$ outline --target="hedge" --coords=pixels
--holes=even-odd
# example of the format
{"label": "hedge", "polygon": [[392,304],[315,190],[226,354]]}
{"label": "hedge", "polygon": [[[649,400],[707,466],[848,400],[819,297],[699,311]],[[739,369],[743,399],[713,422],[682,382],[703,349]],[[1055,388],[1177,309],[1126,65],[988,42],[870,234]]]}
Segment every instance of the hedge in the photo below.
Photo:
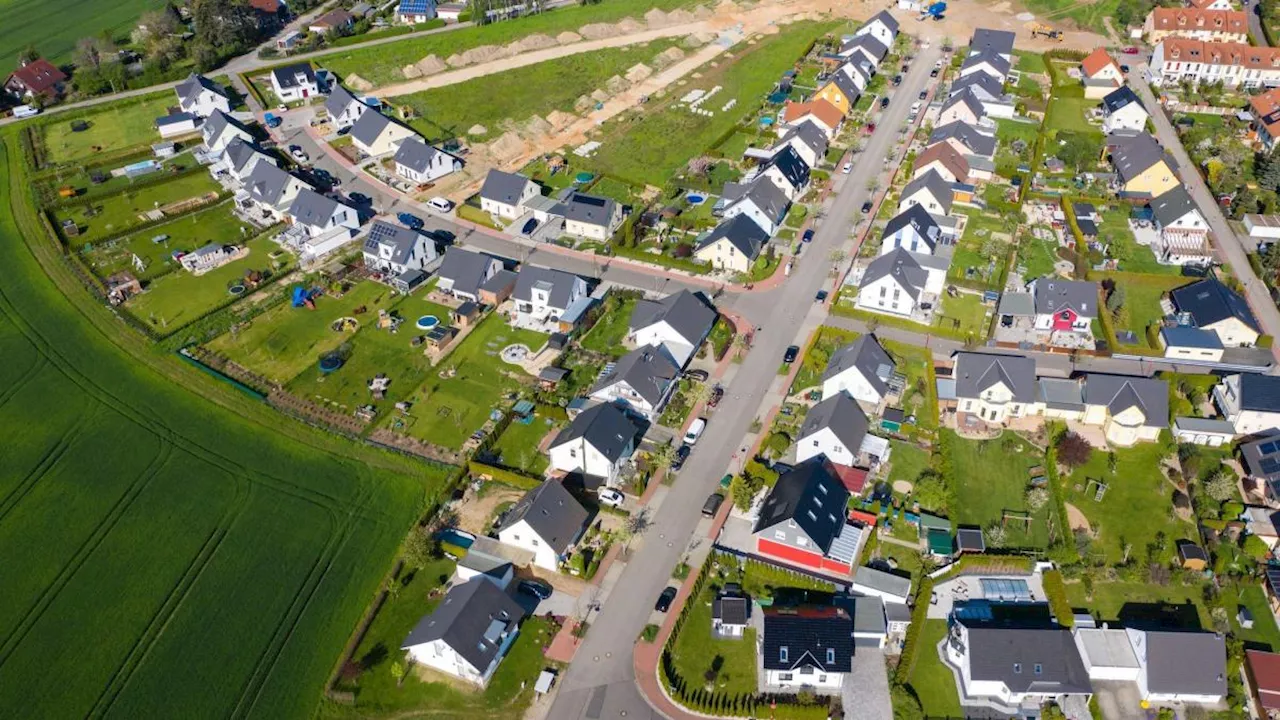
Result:
{"label": "hedge", "polygon": [[1074,626],[1074,618],[1072,609],[1067,597],[1065,585],[1060,570],[1048,570],[1043,573],[1042,580],[1043,588],[1052,612],[1060,625],[1070,628]]}
{"label": "hedge", "polygon": [[913,669],[920,640],[927,618],[927,613],[932,595],[935,580],[927,575],[921,579],[916,595],[916,601],[912,613],[911,623],[906,634],[901,655],[895,673],[894,682],[901,685],[907,685]]}
{"label": "hedge", "polygon": [[469,460],[467,466],[469,473],[475,476],[486,476],[496,482],[523,489],[533,489],[538,487],[543,483],[542,479],[499,467],[478,462],[474,460]]}

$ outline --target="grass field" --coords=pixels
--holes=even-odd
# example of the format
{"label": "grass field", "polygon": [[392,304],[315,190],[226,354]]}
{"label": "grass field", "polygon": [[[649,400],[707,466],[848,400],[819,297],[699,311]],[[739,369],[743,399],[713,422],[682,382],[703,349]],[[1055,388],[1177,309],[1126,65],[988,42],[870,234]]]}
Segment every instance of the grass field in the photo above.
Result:
{"label": "grass field", "polygon": [[808,388],[821,389],[822,378],[832,354],[841,348],[854,342],[860,336],[857,332],[829,326],[821,326],[804,352],[800,369],[797,373],[790,392],[795,393]]}
{"label": "grass field", "polygon": [[1071,0],[1028,0],[1025,4],[1026,8],[1037,15],[1039,19],[1058,27],[1074,24],[1077,28],[1090,30],[1104,36],[1109,35],[1103,18],[1115,16],[1120,0],[1101,0],[1097,3],[1087,4],[1076,3]]}
{"label": "grass field", "polygon": [[592,351],[619,357],[625,353],[623,342],[629,330],[629,322],[637,301],[635,297],[623,297],[619,299],[610,298],[606,300],[606,310],[589,332],[579,340],[582,347]]}
{"label": "grass field", "polygon": [[[1003,511],[1027,512],[1026,495],[1030,477],[1028,471],[1031,467],[1043,464],[1044,458],[1037,449],[1008,431],[999,440],[977,441],[962,439],[949,430],[944,430],[950,450],[953,473],[952,484],[956,506],[951,515],[959,525],[971,525],[983,528],[1001,523]],[[1048,522],[1050,503],[1031,514],[1030,532],[1025,532],[1024,523],[1010,519],[1007,523],[1008,545],[1017,548],[1048,546]],[[1007,450],[1004,446],[1006,438],[1013,438],[1013,444]]]}
{"label": "grass field", "polygon": [[1038,239],[1028,233],[1021,240],[1018,248],[1017,261],[1018,265],[1025,268],[1024,278],[1028,280],[1053,274],[1055,264],[1058,260],[1056,253],[1057,242]]}
{"label": "grass field", "polygon": [[313,716],[329,674],[417,512],[440,490],[444,472],[310,430],[171,358],[139,348],[138,337],[89,296],[59,258],[55,241],[40,234],[37,212],[18,189],[27,181],[13,134],[5,137],[0,196],[8,199],[0,213],[0,353],[0,423],[8,430],[0,473],[0,552],[6,557],[4,591],[0,597],[0,707],[20,708],[26,717],[117,716],[229,716],[299,718]]}
{"label": "grass field", "polygon": [[928,452],[916,445],[896,440],[891,440],[891,453],[890,460],[891,468],[888,479],[890,483],[899,481],[914,482],[930,464],[930,456]]}
{"label": "grass field", "polygon": [[1089,280],[1100,281],[1110,276],[1118,285],[1124,287],[1125,299],[1123,307],[1126,311],[1127,322],[1115,325],[1117,331],[1128,329],[1136,333],[1140,346],[1149,346],[1145,333],[1145,328],[1152,323],[1160,320],[1163,315],[1160,305],[1160,299],[1165,292],[1189,283],[1190,279],[1177,276],[1128,273],[1091,273],[1087,276]]}
{"label": "grass field", "polygon": [[16,66],[19,53],[28,46],[33,46],[47,59],[56,64],[69,62],[77,40],[84,37],[96,37],[105,31],[110,31],[114,37],[127,37],[142,12],[163,7],[164,3],[157,0],[123,0],[107,3],[97,3],[87,7],[83,4],[57,1],[52,5],[24,0],[4,0],[0,5],[0,12],[6,20],[0,28],[0,65],[8,70]]}
{"label": "grass field", "polygon": [[1084,584],[1080,582],[1066,584],[1068,600],[1073,608],[1086,609],[1104,622],[1131,621],[1150,618],[1150,610],[1155,607],[1165,608],[1174,617],[1183,621],[1173,626],[1187,629],[1211,629],[1214,625],[1203,603],[1202,588],[1198,585],[1180,585],[1172,584],[1165,586],[1132,582],[1095,582],[1091,600],[1086,597]]}
{"label": "grass field", "polygon": [[[610,77],[625,75],[628,69],[639,63],[650,65],[655,55],[679,44],[678,40],[665,39],[621,48],[609,48],[547,61],[460,83],[399,97],[396,102],[414,107],[418,117],[409,124],[433,142],[464,136],[475,142],[494,137],[503,132],[503,121],[510,120],[521,126],[532,116],[544,117],[556,110],[573,114],[577,98],[603,88]],[[486,135],[466,136],[467,130],[478,123],[488,130]]]}
{"label": "grass field", "polygon": [[[121,270],[129,270],[143,282],[181,268],[171,256],[174,251],[191,252],[211,242],[235,243],[252,236],[252,228],[238,219],[232,212],[230,202],[219,204],[200,211],[119,239],[96,245],[82,251],[84,256],[100,278]],[[135,255],[143,259],[146,269],[142,272],[137,271],[132,259]],[[168,240],[157,243],[153,239],[167,234]]]}
{"label": "grass field", "polygon": [[923,429],[936,429],[938,418],[935,383],[930,380],[929,369],[933,361],[932,355],[928,349],[888,339],[880,339],[881,344],[896,362],[896,371],[905,375],[906,384],[901,403],[902,407],[907,413],[916,415],[916,423]]}
{"label": "grass field", "polygon": [[711,633],[712,602],[715,597],[714,583],[706,582],[701,593],[692,604],[681,630],[672,647],[672,655],[677,675],[697,683],[705,682],[705,672],[717,667],[716,690],[728,695],[747,694],[756,692],[756,633],[754,628],[748,627],[742,639],[715,639]]}
{"label": "grass field", "polygon": [[1045,123],[1046,130],[1067,130],[1084,132],[1097,135],[1100,142],[1102,135],[1100,127],[1090,124],[1086,118],[1086,113],[1091,109],[1098,106],[1100,101],[1082,98],[1071,98],[1055,97],[1049,108]]}
{"label": "grass field", "polygon": [[1014,54],[1016,58],[1016,69],[1024,73],[1042,74],[1046,73],[1046,66],[1042,54],[1026,51],[1015,51]]}
{"label": "grass field", "polygon": [[[133,146],[149,145],[162,140],[153,125],[156,118],[167,114],[167,107],[176,102],[173,91],[164,91],[140,100],[109,104],[104,108],[90,107],[83,110],[59,114],[43,124],[43,140],[49,161],[58,164],[92,160],[100,151],[115,152]],[[72,122],[81,120],[88,122],[90,128],[81,132],[71,131]]]}
{"label": "grass field", "polygon": [[[662,185],[692,158],[711,148],[719,137],[760,106],[782,72],[792,67],[816,39],[840,26],[836,23],[799,22],[782,28],[778,34],[762,38],[753,45],[740,44],[729,54],[721,55],[718,68],[705,68],[701,77],[669,94],[666,104],[646,104],[642,113],[610,124],[598,138],[602,145],[591,158],[591,164],[602,171],[636,184]],[[692,114],[686,107],[674,107],[673,103],[690,90],[710,88],[717,85],[723,89],[716,95],[715,113],[710,117]],[[736,99],[738,104],[728,112],[719,112],[719,106]]]}
{"label": "grass field", "polygon": [[[68,244],[74,247],[82,247],[99,239],[144,223],[140,214],[168,204],[220,190],[218,184],[206,172],[192,172],[171,180],[124,191],[118,194],[85,201],[83,205],[74,205],[57,209],[54,213],[58,225],[65,220],[73,220],[80,229],[79,236],[68,237]],[[90,216],[88,208],[92,208],[97,212]]]}
{"label": "grass field", "polygon": [[493,444],[492,451],[498,455],[500,463],[504,466],[516,468],[532,475],[542,475],[549,465],[549,457],[538,450],[539,443],[549,434],[556,432],[567,423],[567,416],[564,409],[553,406],[539,405],[535,411],[535,416],[531,423],[525,424],[513,421]]}
{"label": "grass field", "polygon": [[964,717],[958,698],[954,675],[938,656],[937,645],[947,634],[947,620],[931,619],[925,621],[925,628],[920,634],[915,666],[908,682],[920,700],[926,717]]}

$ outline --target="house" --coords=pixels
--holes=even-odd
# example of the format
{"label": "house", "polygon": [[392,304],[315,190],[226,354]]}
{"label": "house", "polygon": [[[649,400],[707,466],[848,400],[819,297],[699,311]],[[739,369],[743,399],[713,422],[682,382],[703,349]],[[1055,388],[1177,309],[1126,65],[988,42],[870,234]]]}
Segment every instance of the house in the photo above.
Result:
{"label": "house", "polygon": [[959,412],[975,415],[988,423],[999,424],[1009,419],[1023,416],[1036,399],[1035,359],[1021,356],[958,352],[953,373]]}
{"label": "house", "polygon": [[250,176],[257,163],[264,162],[274,165],[278,165],[278,160],[274,157],[263,152],[254,145],[236,136],[231,142],[226,145],[219,160],[210,166],[210,172],[216,178],[225,174],[233,177],[242,183]]}
{"label": "house", "polygon": [[981,102],[1006,98],[1002,79],[986,72],[973,72],[957,79],[951,84],[947,94],[947,99],[967,91],[971,92],[976,99]]}
{"label": "house", "polygon": [[[291,30],[276,38],[275,44],[276,48],[280,53],[287,54],[294,50],[303,37],[302,32],[297,30]],[[265,0],[269,2],[276,0]]]}
{"label": "house", "polygon": [[319,94],[319,87],[314,70],[308,62],[301,62],[274,69],[270,74],[270,80],[273,91],[280,100],[286,103],[306,100]]}
{"label": "house", "polygon": [[375,9],[372,4],[362,1],[356,3],[350,7],[351,14],[357,18],[363,18],[371,16],[374,12]]}
{"label": "house", "polygon": [[1149,67],[1150,82],[1155,85],[1175,84],[1185,80],[1194,84],[1202,82],[1220,82],[1228,88],[1243,87],[1247,89],[1280,85],[1280,48],[1256,47],[1236,42],[1212,42],[1180,37],[1167,37],[1155,44]]}
{"label": "house", "polygon": [[302,228],[308,237],[317,238],[339,230],[345,230],[348,238],[358,229],[360,222],[357,210],[308,188],[304,188],[299,192],[290,205],[288,215],[293,225]]}
{"label": "house", "polygon": [[680,367],[686,366],[710,333],[718,317],[717,311],[703,296],[682,290],[655,301],[641,299],[637,301],[630,316],[627,340],[638,346],[655,345],[663,348]]}
{"label": "house", "polygon": [[981,51],[983,52],[972,53],[963,60],[958,76],[963,77],[975,73],[984,73],[993,77],[1002,83],[1007,79],[1011,68],[1011,60],[997,53],[990,51]]}
{"label": "house", "polygon": [[1261,717],[1272,718],[1280,714],[1280,654],[1258,650],[1248,649],[1245,653],[1245,668],[1248,688],[1252,691],[1254,705],[1260,710]]}
{"label": "house", "polygon": [[1105,48],[1099,47],[1081,61],[1080,67],[1086,98],[1091,99],[1098,99],[1103,97],[1124,84],[1124,75],[1119,65],[1107,52]]}
{"label": "house", "polygon": [[549,480],[526,493],[507,514],[498,530],[498,538],[501,543],[529,551],[534,554],[533,565],[554,572],[567,557],[569,551],[582,535],[590,514],[559,481]]}
{"label": "house", "polygon": [[938,124],[943,125],[955,122],[961,122],[975,124],[984,118],[986,114],[982,104],[971,89],[967,89],[950,98],[945,102],[937,120]]}
{"label": "house", "polygon": [[[1240,518],[1245,523],[1248,534],[1257,537],[1264,542],[1268,550],[1274,552],[1280,540],[1280,513],[1269,507],[1251,505],[1246,507],[1245,512]],[[1273,614],[1280,610],[1280,568],[1268,566],[1264,585]]]}
{"label": "house", "polygon": [[1197,328],[1215,332],[1225,347],[1253,346],[1261,333],[1258,323],[1244,298],[1226,286],[1215,277],[1210,277],[1169,292],[1178,313],[1187,315]]}
{"label": "house", "polygon": [[935,215],[949,215],[953,200],[952,186],[938,172],[927,172],[908,183],[901,194],[897,211],[901,213],[917,205],[921,206],[929,213]]}
{"label": "house", "polygon": [[1152,248],[1160,262],[1173,265],[1206,264],[1212,259],[1208,241],[1209,226],[1185,188],[1179,185],[1152,200],[1149,205],[1159,238]]}
{"label": "house", "polygon": [[1091,323],[1098,315],[1098,284],[1093,282],[1063,280],[1059,278],[1041,277],[1028,283],[1028,289],[1033,295],[1035,307],[1034,325],[1037,330],[1055,333],[1065,332],[1092,335]]}
{"label": "house", "polygon": [[1208,362],[1220,362],[1224,354],[1225,348],[1215,332],[1187,326],[1162,326],[1159,333],[1160,343],[1166,358],[1190,359]]}
{"label": "house", "polygon": [[861,595],[880,598],[887,604],[893,603],[906,604],[911,596],[911,578],[868,566],[859,566],[855,572],[852,580],[851,591]]}
{"label": "house", "polygon": [[836,135],[843,122],[844,114],[834,105],[822,99],[817,99],[809,102],[798,103],[788,100],[785,105],[777,123],[778,134],[781,138],[789,130],[803,122],[809,121],[814,123],[823,130],[829,140]]}
{"label": "house", "polygon": [[1011,31],[995,30],[984,28],[977,28],[971,38],[969,45],[969,55],[971,56],[983,53],[992,53],[1011,63],[1015,39],[1015,34]]}
{"label": "house", "polygon": [[599,403],[578,414],[567,427],[559,433],[548,449],[551,469],[584,476],[584,486],[618,486],[623,467],[634,451],[645,429],[620,408],[609,403]]}
{"label": "house", "polygon": [[842,114],[847,116],[862,93],[866,85],[866,76],[851,61],[837,69],[818,90],[814,95],[813,99],[826,101],[839,110]]}
{"label": "house", "polygon": [[762,248],[769,239],[769,234],[747,214],[737,214],[721,222],[709,233],[700,239],[694,251],[694,257],[709,264],[718,269],[741,273],[749,273]]}
{"label": "house", "polygon": [[764,611],[761,652],[764,681],[768,686],[800,690],[804,688],[841,688],[852,668],[854,622],[845,609],[833,606],[804,606],[784,610],[769,608]]}
{"label": "house", "polygon": [[729,593],[721,591],[714,599],[712,605],[712,623],[711,628],[713,637],[720,639],[741,639],[744,635],[749,622],[752,605],[750,598],[734,593]]}
{"label": "house", "polygon": [[[914,254],[937,255],[942,251],[942,246],[950,242],[950,238],[944,235],[941,227],[922,205],[914,205],[892,217],[884,228],[881,237],[880,254],[886,254],[900,247]],[[949,147],[943,143],[934,147]]]}
{"label": "house", "polygon": [[39,97],[49,100],[54,100],[62,96],[67,78],[65,73],[44,58],[36,58],[22,63],[20,67],[7,77],[4,87],[9,93],[18,98],[26,100]]}
{"label": "house", "polygon": [[397,6],[396,19],[399,23],[412,25],[425,23],[437,17],[437,0],[401,0]]}
{"label": "house", "polygon": [[728,220],[740,215],[745,215],[765,233],[766,239],[779,229],[791,204],[786,194],[771,182],[758,179],[749,183],[727,183],[724,189],[723,199],[725,204],[722,214],[722,220]]}
{"label": "house", "polygon": [[881,43],[870,32],[850,38],[844,38],[838,56],[856,62],[867,62],[874,70],[888,53],[888,45]]}
{"label": "house", "polygon": [[890,384],[896,369],[896,364],[892,358],[883,348],[875,336],[869,334],[860,336],[852,343],[841,347],[832,353],[822,376],[822,396],[824,400],[846,393],[856,401],[877,407],[890,391]]}
{"label": "house", "polygon": [[1118,131],[1126,130],[1138,133],[1144,132],[1149,115],[1133,90],[1127,86],[1122,86],[1111,91],[1102,97],[1103,129],[1108,134]]}
{"label": "house", "polygon": [[773,157],[759,167],[754,176],[758,179],[765,179],[772,183],[782,191],[789,201],[794,201],[802,195],[808,187],[810,178],[810,169],[794,148],[786,147],[773,155]]}
{"label": "house", "polygon": [[977,125],[961,122],[953,122],[935,128],[928,141],[929,146],[939,143],[946,143],[968,158],[979,157],[991,160],[996,152],[996,139],[993,133],[985,131]]}
{"label": "house", "polygon": [[797,461],[802,462],[817,457],[824,457],[833,463],[848,467],[854,466],[869,427],[867,417],[849,394],[838,393],[819,402],[809,409],[796,439]]}
{"label": "house", "polygon": [[813,458],[796,466],[780,476],[762,504],[753,530],[755,553],[799,567],[847,576],[853,571],[861,541],[861,528],[846,522],[846,508],[850,495],[830,463],[822,458]]}
{"label": "house", "polygon": [[418,623],[405,640],[401,647],[413,661],[475,684],[485,686],[514,642],[525,612],[515,600],[493,582],[478,577],[451,588],[433,612]]}
{"label": "house", "polygon": [[1243,223],[1248,235],[1250,243],[1260,247],[1268,245],[1280,238],[1280,215],[1244,214]]}
{"label": "house", "polygon": [[486,305],[497,307],[510,298],[515,286],[517,274],[509,270],[499,269],[479,286],[478,301]]}
{"label": "house", "polygon": [[1090,679],[1106,681],[1137,682],[1141,667],[1126,630],[1106,627],[1081,626],[1078,622],[1073,632],[1073,639]]}
{"label": "house", "polygon": [[1169,37],[1178,37],[1210,42],[1228,42],[1245,44],[1249,43],[1248,26],[1248,16],[1246,12],[1232,9],[1222,10],[1209,10],[1196,7],[1155,7],[1146,17],[1143,24],[1143,34],[1147,42],[1155,44]]}
{"label": "house", "polygon": [[355,148],[366,156],[376,157],[395,152],[403,142],[411,138],[420,139],[416,132],[408,127],[397,122],[376,111],[362,113],[352,126],[349,135]]}
{"label": "house", "polygon": [[194,251],[181,255],[179,262],[183,268],[194,275],[200,275],[240,258],[245,254],[244,248],[233,245],[226,245],[214,242],[206,245]]}
{"label": "house", "polygon": [[1208,419],[1184,416],[1174,417],[1172,429],[1173,436],[1178,443],[1189,443],[1211,447],[1221,447],[1229,444],[1234,439],[1235,433],[1234,427],[1227,421],[1219,419]]}
{"label": "house", "polygon": [[196,133],[200,120],[198,116],[186,112],[176,112],[157,118],[153,123],[162,138],[170,138]]}
{"label": "house", "polygon": [[1141,441],[1156,441],[1163,430],[1169,427],[1169,390],[1167,381],[1153,378],[1092,373],[1086,376],[1083,389],[1084,413],[1083,422],[1092,425],[1102,425],[1108,443],[1117,446],[1130,446]]}
{"label": "house", "polygon": [[456,564],[454,576],[459,584],[478,578],[491,583],[501,589],[508,588],[514,576],[514,564],[501,553],[503,546],[488,538],[483,539],[493,544],[492,553],[488,547],[484,549],[477,547],[480,543],[473,544]]}
{"label": "house", "polygon": [[202,118],[207,118],[215,111],[226,113],[231,112],[231,105],[224,89],[200,74],[192,73],[188,78],[175,87],[175,91],[181,111]]}
{"label": "house", "polygon": [[1126,195],[1133,197],[1156,197],[1179,185],[1179,180],[1175,171],[1176,163],[1150,134],[1114,133],[1108,137],[1108,143],[1111,147],[1111,159],[1119,176],[1120,189]]}
{"label": "house", "polygon": [[1214,400],[1224,419],[1233,425],[1238,435],[1251,435],[1280,427],[1280,377],[1247,373],[1226,376],[1213,389]]}
{"label": "house", "polygon": [[257,162],[250,174],[244,182],[242,190],[237,195],[237,201],[242,205],[251,205],[257,208],[264,216],[268,216],[276,221],[284,221],[296,197],[305,189],[312,189],[308,184],[273,164],[265,162]]}
{"label": "house", "polygon": [[556,322],[573,303],[586,296],[588,291],[586,281],[581,277],[561,271],[524,264],[518,272],[514,293],[514,320],[522,324],[537,325]]}
{"label": "house", "polygon": [[490,169],[480,192],[481,209],[495,217],[514,220],[524,213],[524,204],[533,198],[540,196],[540,190],[537,184],[525,176]]}
{"label": "house", "polygon": [[932,171],[936,172],[945,180],[950,183],[966,183],[969,179],[969,166],[964,157],[949,144],[945,143],[938,143],[928,147],[917,156],[915,161],[912,178],[917,178],[926,173]]}
{"label": "house", "polygon": [[1272,88],[1251,97],[1250,106],[1252,117],[1251,128],[1255,134],[1257,141],[1265,152],[1271,152],[1275,149],[1280,133],[1280,88]]}
{"label": "house", "polygon": [[458,22],[461,15],[468,10],[467,4],[462,2],[445,2],[436,5],[436,17],[447,22]]}
{"label": "house", "polygon": [[335,83],[331,92],[324,105],[331,125],[336,129],[351,128],[366,111],[371,109],[369,105],[362,100],[356,97],[342,86]]}
{"label": "house", "polygon": [[394,156],[396,174],[414,183],[425,184],[462,169],[463,163],[459,158],[427,144],[416,137],[409,137],[401,143]]}
{"label": "house", "polygon": [[774,153],[779,152],[788,147],[792,148],[810,168],[817,167],[825,156],[828,146],[828,139],[822,129],[814,122],[804,121],[793,127],[768,151],[770,159]]}
{"label": "house", "polygon": [[503,269],[501,261],[489,255],[465,250],[455,246],[451,246],[446,249],[438,274],[437,290],[451,295],[457,298],[474,302],[480,301],[481,287]]}
{"label": "house", "polygon": [[1215,704],[1222,701],[1227,694],[1225,639],[1220,635],[1208,632],[1144,631],[1128,628],[1128,633],[1140,666],[1137,682],[1140,698],[1149,703],[1170,703]]}
{"label": "house", "polygon": [[869,35],[885,47],[892,47],[899,30],[899,23],[888,11],[881,11],[860,26],[854,33],[855,37]]}
{"label": "house", "polygon": [[[1261,438],[1240,444],[1237,449],[1249,484],[1270,503],[1280,502],[1280,439],[1275,432],[1267,432]],[[1234,437],[1234,427],[1230,431]]]}
{"label": "house", "polygon": [[921,266],[919,260],[908,251],[898,248],[872,261],[867,267],[862,277],[855,303],[858,308],[874,312],[910,317],[915,311],[920,303],[928,285],[929,272]]}
{"label": "house", "polygon": [[368,269],[394,278],[411,271],[426,272],[439,263],[439,255],[433,240],[418,230],[376,219],[365,239],[363,247],[364,265]]}
{"label": "house", "polygon": [[311,22],[308,28],[309,32],[321,35],[326,35],[336,30],[340,31],[351,27],[355,21],[355,17],[349,12],[341,8],[337,8],[326,13]]}
{"label": "house", "polygon": [[248,128],[228,114],[221,111],[214,111],[200,128],[203,143],[211,154],[221,153],[230,144],[237,139],[247,143],[254,143],[254,136]]}
{"label": "house", "polygon": [[983,613],[963,613],[958,610],[952,613],[945,644],[945,662],[959,673],[961,703],[996,703],[1011,709],[1026,706],[1038,707],[1046,701],[1062,702],[1063,696],[1078,696],[1082,706],[1092,692],[1090,679],[1070,631],[1051,622],[1002,623],[983,619]]}
{"label": "house", "polygon": [[680,375],[680,369],[660,347],[653,345],[646,345],[631,351],[618,360],[614,368],[603,375],[589,394],[591,398],[604,402],[615,403],[632,411],[651,422],[655,420],[673,390]]}
{"label": "house", "polygon": [[623,219],[623,206],[612,198],[590,195],[575,190],[570,192],[562,201],[564,222],[563,232],[568,235],[602,241],[608,241],[620,226]]}

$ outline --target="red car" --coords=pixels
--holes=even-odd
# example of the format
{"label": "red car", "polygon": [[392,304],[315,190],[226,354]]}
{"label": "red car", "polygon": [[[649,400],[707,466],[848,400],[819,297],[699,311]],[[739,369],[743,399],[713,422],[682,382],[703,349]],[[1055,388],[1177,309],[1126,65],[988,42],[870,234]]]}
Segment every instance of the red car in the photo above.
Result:
{"label": "red car", "polygon": [[1134,46],[1124,47],[1122,51],[1125,54],[1137,54],[1140,52],[1138,48]]}

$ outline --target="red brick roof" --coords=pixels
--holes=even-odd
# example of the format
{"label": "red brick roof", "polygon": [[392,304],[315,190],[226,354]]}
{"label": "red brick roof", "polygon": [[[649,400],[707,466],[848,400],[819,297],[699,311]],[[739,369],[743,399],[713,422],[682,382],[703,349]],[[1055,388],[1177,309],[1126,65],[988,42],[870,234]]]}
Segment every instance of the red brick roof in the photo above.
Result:
{"label": "red brick roof", "polygon": [[967,182],[969,170],[967,160],[949,143],[942,142],[930,146],[917,156],[914,167],[918,170],[926,167],[935,161],[940,163],[954,176],[958,182]]}
{"label": "red brick roof", "polygon": [[1108,65],[1115,65],[1118,71],[1118,65],[1113,58],[1111,58],[1104,48],[1098,48],[1082,60],[1081,65],[1086,76],[1093,77]]}
{"label": "red brick roof", "polygon": [[282,6],[281,0],[247,0],[250,7],[261,12],[273,14],[278,12]]}
{"label": "red brick roof", "polygon": [[1271,137],[1280,137],[1280,88],[1269,90],[1253,97],[1249,100],[1252,112],[1258,124],[1264,127]]}
{"label": "red brick roof", "polygon": [[837,477],[851,494],[855,495],[859,495],[865,486],[868,475],[868,471],[865,469],[841,465],[837,463],[831,463]]}
{"label": "red brick roof", "polygon": [[1246,659],[1250,674],[1254,680],[1260,702],[1264,709],[1280,709],[1280,654],[1253,650],[1246,650]]}
{"label": "red brick roof", "polygon": [[783,116],[785,122],[792,123],[807,115],[811,114],[830,128],[838,127],[844,116],[842,112],[833,104],[823,99],[805,103],[796,103],[788,101],[784,109]]}
{"label": "red brick roof", "polygon": [[10,80],[17,79],[25,90],[38,94],[43,94],[55,89],[58,84],[66,80],[67,76],[53,64],[42,58],[38,58],[19,68],[9,76]]}
{"label": "red brick roof", "polygon": [[1205,10],[1193,7],[1167,8],[1157,7],[1152,10],[1153,29],[1166,32],[1191,31],[1227,32],[1247,35],[1247,14],[1242,11]]}
{"label": "red brick roof", "polygon": [[1247,69],[1271,69],[1280,68],[1280,48],[1256,47],[1241,43],[1229,42],[1208,42],[1178,37],[1169,37],[1160,41],[1159,46],[1163,48],[1165,62],[1190,62],[1223,66],[1240,66]]}

